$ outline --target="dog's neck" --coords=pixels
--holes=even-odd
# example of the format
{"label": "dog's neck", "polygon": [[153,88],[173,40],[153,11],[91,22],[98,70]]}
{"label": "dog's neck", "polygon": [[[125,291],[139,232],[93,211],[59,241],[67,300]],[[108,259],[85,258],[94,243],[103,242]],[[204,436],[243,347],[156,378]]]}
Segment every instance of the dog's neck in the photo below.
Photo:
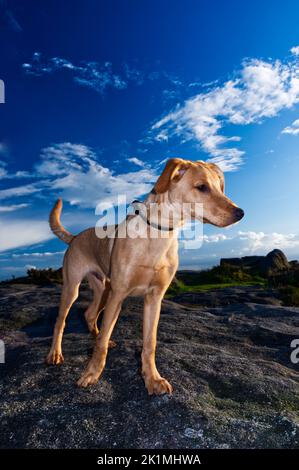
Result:
{"label": "dog's neck", "polygon": [[147,217],[148,223],[154,226],[159,226],[164,230],[170,227],[170,231],[174,231],[182,227],[185,223],[184,216],[181,211],[181,205],[177,203],[173,203],[170,198],[168,192],[160,194],[156,194],[153,190],[146,198],[143,203],[146,208],[147,213]]}

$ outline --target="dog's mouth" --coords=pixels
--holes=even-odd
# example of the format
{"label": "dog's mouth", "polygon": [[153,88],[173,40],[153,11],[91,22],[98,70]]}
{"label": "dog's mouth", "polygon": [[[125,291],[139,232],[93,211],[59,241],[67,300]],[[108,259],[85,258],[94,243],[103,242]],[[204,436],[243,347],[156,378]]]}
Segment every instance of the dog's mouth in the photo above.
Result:
{"label": "dog's mouth", "polygon": [[202,221],[205,225],[207,223],[213,225],[214,225],[216,224],[210,221],[210,220],[205,217],[204,218],[203,216]]}
{"label": "dog's mouth", "polygon": [[204,217],[202,219],[202,223],[207,224],[209,224],[215,227],[227,227],[225,226],[229,225],[231,224],[226,224],[224,225],[218,224]]}

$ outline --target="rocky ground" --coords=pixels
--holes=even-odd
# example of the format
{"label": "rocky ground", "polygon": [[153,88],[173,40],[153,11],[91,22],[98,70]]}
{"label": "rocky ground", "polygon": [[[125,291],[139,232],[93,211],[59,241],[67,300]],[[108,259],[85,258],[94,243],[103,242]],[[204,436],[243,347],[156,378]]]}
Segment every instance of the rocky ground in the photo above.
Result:
{"label": "rocky ground", "polygon": [[193,295],[189,293],[163,302],[157,352],[158,369],[174,386],[173,396],[148,397],[139,372],[140,367],[142,303],[140,299],[127,299],[112,338],[118,343],[109,353],[106,369],[99,383],[91,389],[78,389],[76,383],[91,353],[94,341],[86,330],[83,313],[91,296],[85,286],[69,317],[63,344],[65,363],[58,367],[45,366],[44,360],[50,345],[50,339],[59,301],[60,287],[54,285],[43,287],[26,284],[0,285],[0,332],[6,346],[6,364],[0,364],[0,447],[5,448],[241,448],[299,448],[299,366],[290,362],[290,344],[292,339],[299,338],[299,308],[282,307],[274,292],[264,291],[260,288],[236,288]]}

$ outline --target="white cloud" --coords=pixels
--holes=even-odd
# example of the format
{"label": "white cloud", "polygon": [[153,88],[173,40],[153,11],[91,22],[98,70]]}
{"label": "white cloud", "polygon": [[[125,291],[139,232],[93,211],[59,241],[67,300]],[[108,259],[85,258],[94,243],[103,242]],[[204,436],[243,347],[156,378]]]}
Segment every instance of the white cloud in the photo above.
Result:
{"label": "white cloud", "polygon": [[291,48],[290,51],[290,52],[296,56],[299,55],[299,46],[295,46]]}
{"label": "white cloud", "polygon": [[28,185],[17,186],[10,188],[0,190],[0,200],[2,200],[15,197],[25,196],[41,191],[41,187],[39,185],[35,184],[26,184]]}
{"label": "white cloud", "polygon": [[34,265],[30,265],[28,264],[23,267],[27,270],[31,270],[31,269],[35,270],[38,268]]}
{"label": "white cloud", "polygon": [[45,74],[52,74],[55,72],[63,70],[68,71],[72,76],[74,81],[79,85],[91,88],[100,93],[103,94],[108,87],[119,89],[127,88],[127,77],[122,78],[120,75],[113,72],[111,63],[107,62],[100,64],[96,62],[83,62],[79,65],[76,65],[65,59],[58,57],[51,58],[43,62],[41,53],[35,52],[30,63],[23,63],[22,67],[26,74],[38,76],[41,76]]}
{"label": "white cloud", "polygon": [[284,134],[298,135],[299,133],[299,119],[298,119],[294,121],[293,122],[290,126],[285,127],[282,131],[283,135]]}
{"label": "white cloud", "polygon": [[38,175],[42,177],[51,176],[61,176],[73,171],[83,171],[87,170],[92,162],[95,161],[96,157],[95,153],[88,147],[82,144],[75,144],[68,142],[57,144],[44,148],[41,152],[40,161],[35,166]]}
{"label": "white cloud", "polygon": [[293,58],[287,62],[277,61],[267,61],[255,59],[245,61],[240,71],[222,85],[216,86],[208,91],[202,92],[190,98],[161,119],[152,126],[151,133],[157,141],[166,140],[170,137],[176,136],[180,138],[182,142],[193,140],[199,142],[203,150],[209,154],[209,160],[219,164],[225,172],[237,169],[242,162],[244,152],[238,148],[229,146],[229,142],[241,140],[237,136],[229,137],[219,134],[220,130],[226,125],[247,125],[253,123],[260,123],[264,118],[276,116],[282,109],[289,108],[299,101],[299,67],[298,60]]}
{"label": "white cloud", "polygon": [[31,252],[20,253],[16,253],[12,254],[12,257],[15,258],[45,258],[62,255],[66,251],[59,251],[55,252],[35,252],[29,253]]}
{"label": "white cloud", "polygon": [[273,232],[269,233],[250,231],[240,231],[229,236],[221,234],[210,235],[204,235],[203,240],[204,242],[199,250],[181,250],[180,255],[180,267],[200,269],[209,266],[219,264],[219,259],[225,257],[238,257],[256,255],[265,255],[276,248],[281,249],[289,259],[299,258],[299,234],[290,234]]}
{"label": "white cloud", "polygon": [[131,158],[127,158],[127,162],[128,161],[136,165],[141,167],[145,167],[145,163],[141,160],[136,157],[129,157]]}
{"label": "white cloud", "polygon": [[272,233],[257,232],[251,231],[245,232],[239,231],[238,236],[239,240],[246,242],[243,251],[246,252],[254,253],[258,251],[269,251],[275,248],[284,249],[288,249],[299,248],[299,238],[298,234],[283,234],[274,232]]}
{"label": "white cloud", "polygon": [[40,76],[47,74],[52,74],[60,71],[64,71],[70,74],[74,82],[81,86],[88,87],[103,95],[108,88],[112,88],[121,90],[127,88],[129,84],[134,84],[138,86],[142,85],[145,80],[151,81],[156,80],[163,80],[175,88],[183,85],[176,77],[164,72],[141,71],[126,64],[124,64],[116,74],[111,63],[109,62],[100,63],[95,61],[84,61],[77,65],[66,59],[59,57],[53,57],[47,60],[43,58],[41,52],[34,52],[32,59],[28,62],[22,64],[22,68],[27,75]]}
{"label": "white cloud", "polygon": [[[168,134],[166,130],[162,130],[160,131],[156,134],[155,139],[159,142],[167,142],[169,138]],[[156,128],[155,126],[154,128]]]}
{"label": "white cloud", "polygon": [[6,176],[7,172],[7,171],[5,167],[6,166],[4,162],[0,161],[0,178],[4,178]]}
{"label": "white cloud", "polygon": [[24,203],[22,204],[13,204],[5,206],[0,206],[0,213],[6,212],[10,212],[18,210],[24,208],[28,207],[28,204]]}
{"label": "white cloud", "polygon": [[[40,178],[44,178],[44,183],[51,192],[69,202],[70,204],[88,208],[94,208],[99,204],[116,203],[118,195],[126,195],[129,201],[137,197],[150,191],[158,176],[152,168],[142,168],[138,171],[116,174],[111,170],[103,166],[98,162],[96,154],[89,147],[82,145],[67,143],[55,144],[42,150],[41,162],[36,165],[36,170]],[[52,177],[51,181],[46,178]]]}
{"label": "white cloud", "polygon": [[[7,163],[4,161],[0,161],[0,179],[19,179],[28,177],[31,175],[26,171],[18,171],[14,173],[8,173],[7,168]],[[8,151],[6,145],[0,143],[0,154],[4,154],[7,155]]]}
{"label": "white cloud", "polygon": [[116,70],[111,62],[100,63],[96,61],[83,61],[78,64],[75,64],[68,60],[60,57],[44,58],[40,52],[34,52],[30,61],[22,64],[22,68],[27,75],[31,75],[37,77],[45,75],[49,75],[63,71],[71,77],[75,83],[81,86],[89,88],[103,95],[109,89],[125,90],[129,85],[141,86],[146,82],[148,83],[159,80],[163,86],[171,87],[171,90],[161,90],[161,98],[178,96],[178,89],[183,88],[183,83],[175,76],[164,71],[154,71],[143,65],[142,70],[139,70],[134,66],[125,63]]}
{"label": "white cloud", "polygon": [[[0,200],[11,199],[23,196],[45,196],[53,198],[61,197],[72,205],[78,205],[84,208],[95,208],[99,203],[106,204],[116,203],[119,195],[126,195],[128,201],[147,193],[151,190],[158,176],[155,170],[149,165],[135,157],[127,159],[141,168],[139,170],[116,174],[115,172],[99,163],[98,155],[89,147],[82,144],[75,144],[68,142],[54,144],[41,150],[40,160],[36,164],[32,173],[26,173],[19,178],[29,177],[36,178],[36,182],[12,187],[0,190]],[[0,207],[0,212],[7,212],[26,206],[12,204]]]}
{"label": "white cloud", "polygon": [[207,235],[203,235],[203,241],[207,243],[216,243],[227,240],[231,239],[231,237],[229,237],[223,234],[219,233],[220,234]]}
{"label": "white cloud", "polygon": [[0,222],[0,251],[3,251],[24,246],[28,246],[45,241],[53,237],[47,221],[32,220],[28,219],[20,220],[6,220],[2,219]]}

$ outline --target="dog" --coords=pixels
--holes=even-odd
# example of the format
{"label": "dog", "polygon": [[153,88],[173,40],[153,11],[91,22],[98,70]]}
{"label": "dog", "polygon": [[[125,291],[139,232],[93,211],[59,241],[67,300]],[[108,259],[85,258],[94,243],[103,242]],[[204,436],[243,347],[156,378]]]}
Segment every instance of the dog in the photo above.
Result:
{"label": "dog", "polygon": [[[224,194],[224,174],[216,164],[199,161],[191,161],[175,158],[167,161],[164,169],[144,203],[145,213],[136,213],[127,217],[119,226],[112,227],[115,233],[135,221],[143,230],[143,237],[132,227],[136,237],[98,237],[95,228],[90,228],[74,236],[61,225],[60,220],[62,205],[61,198],[57,201],[50,214],[50,226],[55,235],[69,245],[64,257],[63,268],[63,285],[59,313],[56,321],[51,348],[46,360],[47,364],[59,364],[64,362],[61,345],[66,318],[73,303],[76,299],[81,282],[86,276],[93,291],[93,300],[85,313],[85,317],[90,331],[96,336],[96,342],[91,360],[77,384],[81,387],[87,387],[97,382],[105,366],[109,346],[113,346],[110,338],[119,315],[123,301],[127,296],[144,296],[142,366],[142,375],[149,395],[156,394],[172,393],[173,389],[170,383],[159,374],[155,362],[155,356],[158,324],[162,299],[174,276],[178,266],[178,228],[186,222],[184,212],[177,216],[178,208],[183,205],[200,203],[201,210],[193,209],[189,218],[220,227],[225,227],[235,223],[242,219],[245,213]],[[102,309],[104,311],[101,329],[97,329],[97,320]],[[158,208],[149,219],[148,211],[151,206]],[[165,216],[166,210],[173,211],[170,219]],[[171,225],[165,226],[169,219]]]}

